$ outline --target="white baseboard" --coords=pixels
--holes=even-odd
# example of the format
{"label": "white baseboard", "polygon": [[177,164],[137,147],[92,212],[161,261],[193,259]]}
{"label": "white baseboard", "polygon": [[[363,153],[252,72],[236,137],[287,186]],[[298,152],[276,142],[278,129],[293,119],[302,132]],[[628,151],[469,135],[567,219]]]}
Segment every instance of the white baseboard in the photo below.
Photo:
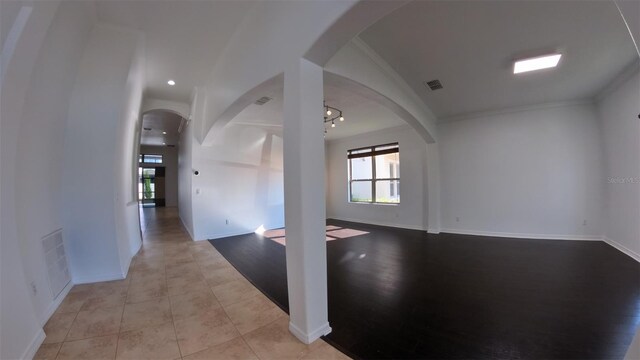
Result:
{"label": "white baseboard", "polygon": [[55,299],[54,299],[46,310],[41,319],[40,320],[43,327],[57,309],[69,292],[74,285],[73,281],[70,281]]}
{"label": "white baseboard", "polygon": [[332,330],[328,322],[322,325],[315,330],[307,334],[301,330],[291,322],[289,322],[289,329],[292,334],[301,341],[306,344],[310,344],[321,337],[329,334]]}
{"label": "white baseboard", "polygon": [[254,232],[252,231],[248,231],[244,230],[244,231],[231,232],[225,233],[221,233],[208,236],[207,237],[206,239],[199,239],[195,241],[198,241],[203,240],[216,239],[228,237],[249,234]]}
{"label": "white baseboard", "polygon": [[180,215],[179,218],[184,228],[187,232],[191,238],[191,239],[195,241],[195,237],[194,236],[191,232],[188,226],[187,227],[182,217]]}
{"label": "white baseboard", "polygon": [[429,229],[426,231],[430,234],[440,234],[441,230],[439,229]]}
{"label": "white baseboard", "polygon": [[640,262],[640,254],[637,253],[616,241],[613,240],[605,236],[603,239],[604,242],[610,245],[620,251],[624,253],[635,260],[635,261]]}
{"label": "white baseboard", "polygon": [[466,235],[514,238],[531,239],[554,240],[566,240],[589,241],[601,241],[603,240],[602,236],[592,235],[567,235],[545,234],[523,233],[494,232],[470,230],[452,229],[448,228],[439,230],[443,233],[448,233]]}
{"label": "white baseboard", "polygon": [[45,339],[46,335],[42,329],[39,329],[23,354],[20,358],[21,359],[33,359],[40,346],[41,346]]}
{"label": "white baseboard", "polygon": [[344,221],[354,222],[367,224],[372,225],[376,225],[413,230],[423,231],[427,230],[420,226],[416,226],[403,224],[399,224],[387,222],[375,222],[367,220],[342,217],[329,216],[328,219],[332,219]]}
{"label": "white baseboard", "polygon": [[[133,255],[134,257],[137,252],[134,254],[129,256],[129,258],[127,262],[127,264],[122,267],[122,273],[123,279],[127,277],[133,260]],[[141,248],[141,247],[137,250],[139,251]]]}
{"label": "white baseboard", "polygon": [[101,282],[126,279],[126,276],[121,273],[115,273],[113,274],[107,274],[95,276],[83,276],[74,278],[73,281],[74,284],[81,284]]}

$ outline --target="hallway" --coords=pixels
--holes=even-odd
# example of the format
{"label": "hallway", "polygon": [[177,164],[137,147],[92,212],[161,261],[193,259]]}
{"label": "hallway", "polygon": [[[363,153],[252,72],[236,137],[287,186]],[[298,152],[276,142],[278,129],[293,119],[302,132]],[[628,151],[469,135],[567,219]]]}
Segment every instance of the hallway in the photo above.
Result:
{"label": "hallway", "polygon": [[44,328],[47,336],[35,359],[297,359],[343,359],[347,357],[320,339],[308,347],[288,332],[288,316],[249,282],[207,241],[193,242],[181,224],[175,208],[148,208],[141,211],[141,226],[143,230],[143,247],[133,259],[127,279],[74,286]]}

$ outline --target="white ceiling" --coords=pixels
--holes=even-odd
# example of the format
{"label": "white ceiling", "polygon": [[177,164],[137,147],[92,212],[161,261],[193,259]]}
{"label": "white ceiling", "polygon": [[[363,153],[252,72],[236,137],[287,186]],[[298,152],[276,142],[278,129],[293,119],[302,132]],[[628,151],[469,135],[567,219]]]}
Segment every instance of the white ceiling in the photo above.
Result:
{"label": "white ceiling", "polygon": [[[343,110],[344,122],[336,121],[336,127],[331,129],[330,124],[326,125],[327,132],[325,137],[326,141],[344,138],[368,132],[399,126],[406,123],[389,109],[373,101],[335,85],[324,84],[324,94],[327,105]],[[282,86],[268,93],[262,95],[273,99],[263,105],[251,104],[236,116],[228,125],[235,126],[256,126],[268,129],[281,136],[283,109],[283,101]]]}
{"label": "white ceiling", "polygon": [[[194,85],[203,85],[211,72],[214,65],[236,28],[255,1],[97,1],[97,17],[102,21],[137,29],[145,33],[146,71],[146,95],[156,98],[188,102]],[[166,82],[172,78],[177,84],[171,87]]]}
{"label": "white ceiling", "polygon": [[[362,33],[360,37],[396,70],[440,119],[470,113],[553,102],[592,98],[630,64],[639,59],[625,25],[612,1],[524,1],[415,1],[397,10]],[[559,49],[563,54],[559,68],[518,75],[512,74],[512,60],[523,56],[544,54]],[[445,88],[433,92],[425,87],[423,82],[439,78]]]}
{"label": "white ceiling", "polygon": [[332,128],[327,124],[326,140],[333,140],[352,136],[364,133],[393,127],[403,125],[407,123],[387,108],[371,100],[344,89],[338,86],[325,84],[324,89],[324,95],[326,104],[342,110],[345,118],[345,122],[336,122],[336,127]]}
{"label": "white ceiling", "polygon": [[[155,145],[159,146],[166,145],[178,145],[179,139],[179,134],[178,130],[182,121],[182,117],[171,112],[160,110],[153,110],[144,114],[142,120],[141,141],[141,145]],[[163,134],[164,131],[168,134]]]}

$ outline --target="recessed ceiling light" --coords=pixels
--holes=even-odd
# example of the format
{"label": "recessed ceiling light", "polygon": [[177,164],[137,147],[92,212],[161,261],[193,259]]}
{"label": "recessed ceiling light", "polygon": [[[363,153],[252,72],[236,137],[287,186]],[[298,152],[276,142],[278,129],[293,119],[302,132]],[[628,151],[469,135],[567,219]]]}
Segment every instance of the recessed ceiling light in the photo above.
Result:
{"label": "recessed ceiling light", "polygon": [[169,80],[167,83],[168,85],[173,86],[176,84],[174,80]]}
{"label": "recessed ceiling light", "polygon": [[166,145],[166,143],[164,142],[161,144]]}
{"label": "recessed ceiling light", "polygon": [[551,54],[549,55],[541,56],[537,57],[524,59],[515,61],[514,66],[513,73],[516,74],[538,70],[549,68],[552,68],[557,66],[562,54]]}
{"label": "recessed ceiling light", "polygon": [[165,131],[163,131],[162,134],[165,135],[168,133]]}

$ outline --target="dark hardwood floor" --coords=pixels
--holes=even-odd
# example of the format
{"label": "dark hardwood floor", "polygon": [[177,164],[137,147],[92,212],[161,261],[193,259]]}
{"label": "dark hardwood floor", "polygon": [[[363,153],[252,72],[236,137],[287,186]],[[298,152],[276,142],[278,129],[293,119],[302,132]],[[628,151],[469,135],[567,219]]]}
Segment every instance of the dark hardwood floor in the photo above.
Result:
{"label": "dark hardwood floor", "polygon": [[[423,232],[332,220],[328,224],[370,232],[364,235],[327,242],[329,319],[333,331],[324,339],[354,358],[374,359],[383,358],[622,359],[640,322],[640,264],[603,242],[511,239],[447,234],[433,235]],[[281,307],[288,312],[285,254],[285,247],[255,233],[210,241],[237,269]]]}

